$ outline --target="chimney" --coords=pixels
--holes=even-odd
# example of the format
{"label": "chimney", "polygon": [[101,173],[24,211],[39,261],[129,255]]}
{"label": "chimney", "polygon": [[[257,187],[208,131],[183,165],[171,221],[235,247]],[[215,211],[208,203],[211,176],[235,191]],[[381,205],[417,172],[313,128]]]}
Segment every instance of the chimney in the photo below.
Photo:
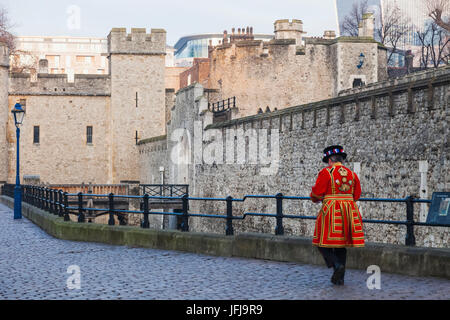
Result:
{"label": "chimney", "polygon": [[323,38],[326,39],[335,39],[336,37],[335,31],[331,30],[328,30],[324,31],[324,33]]}
{"label": "chimney", "polygon": [[405,54],[405,66],[408,74],[412,72],[413,65],[414,55],[413,55],[411,50],[407,50]]}
{"label": "chimney", "polygon": [[359,25],[358,34],[359,37],[367,37],[374,38],[375,20],[373,13],[369,12],[363,14],[362,20]]}
{"label": "chimney", "polygon": [[44,74],[48,74],[48,60],[46,59],[40,59],[39,62],[39,70],[38,68],[39,72],[38,73]]}

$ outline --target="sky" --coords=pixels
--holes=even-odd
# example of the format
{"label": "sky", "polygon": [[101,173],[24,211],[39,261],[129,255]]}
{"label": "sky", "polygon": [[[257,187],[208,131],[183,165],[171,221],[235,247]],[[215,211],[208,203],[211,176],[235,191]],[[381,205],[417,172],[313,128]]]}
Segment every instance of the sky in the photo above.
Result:
{"label": "sky", "polygon": [[179,38],[186,35],[202,33],[221,33],[225,30],[231,31],[232,27],[240,28],[250,26],[254,27],[254,33],[273,33],[273,22],[278,19],[299,19],[303,21],[304,29],[306,36],[322,36],[324,30],[337,30],[337,26],[334,0],[191,0],[123,0],[119,1],[113,0],[0,0],[0,5],[8,9],[10,21],[15,25],[12,30],[15,35],[22,36],[73,36],[106,37],[112,27],[141,28],[164,28],[167,32],[167,43],[173,46]]}

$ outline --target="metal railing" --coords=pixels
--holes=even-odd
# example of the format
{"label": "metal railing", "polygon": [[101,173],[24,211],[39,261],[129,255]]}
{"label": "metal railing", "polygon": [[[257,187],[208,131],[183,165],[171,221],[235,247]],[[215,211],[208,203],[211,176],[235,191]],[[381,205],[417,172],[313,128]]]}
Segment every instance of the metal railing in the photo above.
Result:
{"label": "metal railing", "polygon": [[[234,198],[230,196],[223,198],[190,197],[186,194],[174,197],[164,196],[136,195],[92,194],[71,194],[58,190],[35,186],[23,186],[23,201],[32,205],[64,218],[65,222],[70,220],[69,215],[77,215],[77,222],[85,222],[85,212],[94,212],[96,216],[109,214],[108,224],[113,226],[117,215],[120,225],[124,225],[123,214],[143,214],[143,219],[140,227],[149,228],[149,215],[169,215],[181,217],[181,231],[185,232],[189,231],[189,217],[221,219],[226,220],[225,235],[234,235],[233,220],[243,220],[248,216],[271,217],[276,219],[275,235],[284,235],[283,219],[304,219],[315,220],[317,216],[308,216],[287,214],[283,214],[283,204],[285,200],[311,200],[307,197],[285,196],[280,193],[276,195],[247,195],[242,198]],[[376,198],[362,198],[358,201],[369,202],[380,202],[403,203],[406,207],[406,220],[383,220],[363,219],[363,223],[402,225],[406,226],[405,246],[415,246],[414,226],[450,227],[445,224],[433,224],[414,221],[414,203],[431,203],[431,200],[418,199],[411,196],[405,198],[398,199]],[[233,202],[244,202],[248,199],[273,199],[276,203],[276,213],[246,212],[239,216],[233,215]],[[220,214],[189,213],[189,204],[193,201],[226,202],[226,211]],[[151,211],[150,203],[155,203],[156,200],[181,202],[181,212],[159,212]],[[114,207],[115,200],[125,199],[138,199],[142,204],[142,210],[119,210]],[[87,207],[83,205],[87,197],[108,198],[108,208],[97,208]],[[7,184],[3,186],[3,194],[13,198],[14,185]],[[69,205],[69,197],[77,197],[76,206]]]}
{"label": "metal railing", "polygon": [[189,194],[189,185],[185,184],[167,184],[163,185],[159,184],[140,184],[140,194],[142,195],[149,194],[149,196],[162,196],[177,197],[181,197]]}
{"label": "metal railing", "polygon": [[232,97],[230,98],[213,103],[208,103],[208,109],[214,113],[221,113],[226,111],[232,108],[235,108],[236,106],[236,97]]}

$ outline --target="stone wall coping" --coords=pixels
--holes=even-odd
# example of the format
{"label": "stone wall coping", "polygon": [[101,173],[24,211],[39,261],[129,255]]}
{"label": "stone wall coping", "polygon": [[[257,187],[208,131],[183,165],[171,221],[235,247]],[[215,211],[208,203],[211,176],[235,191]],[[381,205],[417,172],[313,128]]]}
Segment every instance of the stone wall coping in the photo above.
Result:
{"label": "stone wall coping", "polygon": [[167,135],[160,135],[162,136],[158,136],[145,139],[138,141],[137,145],[143,145],[149,143],[160,141],[166,140],[167,139]]}
{"label": "stone wall coping", "polygon": [[416,90],[421,88],[425,88],[432,84],[433,86],[442,85],[450,82],[450,67],[446,67],[446,72],[436,74],[434,71],[430,71],[419,77],[410,76],[406,81],[387,81],[374,84],[374,88],[367,89],[364,87],[360,89],[352,89],[357,91],[329,99],[311,103],[286,108],[268,113],[263,113],[212,124],[206,126],[205,130],[217,128],[228,127],[252,121],[279,117],[283,115],[299,113],[307,111],[317,110],[346,103],[352,103],[356,101],[361,101],[372,97],[383,96],[409,90]]}

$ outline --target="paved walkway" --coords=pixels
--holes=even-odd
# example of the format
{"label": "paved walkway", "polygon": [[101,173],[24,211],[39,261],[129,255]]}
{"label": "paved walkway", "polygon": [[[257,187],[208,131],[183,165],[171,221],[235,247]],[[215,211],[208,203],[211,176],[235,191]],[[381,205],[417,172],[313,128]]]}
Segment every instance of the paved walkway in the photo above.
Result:
{"label": "paved walkway", "polygon": [[[450,280],[435,278],[421,278],[381,273],[381,290],[367,288],[366,281],[369,276],[364,270],[348,270],[346,276],[346,285],[337,287],[330,283],[330,270],[325,267],[249,259],[217,257],[169,251],[67,241],[53,238],[25,218],[15,221],[11,210],[0,203],[0,299],[450,299]],[[66,281],[72,275],[66,272],[70,265],[79,265],[81,277],[81,289],[68,289]]]}

